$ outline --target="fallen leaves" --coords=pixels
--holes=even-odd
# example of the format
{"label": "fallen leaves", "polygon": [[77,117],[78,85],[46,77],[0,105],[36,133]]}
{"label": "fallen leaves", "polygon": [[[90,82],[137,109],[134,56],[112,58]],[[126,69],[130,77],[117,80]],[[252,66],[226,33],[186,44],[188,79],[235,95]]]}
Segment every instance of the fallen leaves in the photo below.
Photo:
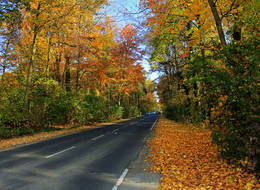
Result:
{"label": "fallen leaves", "polygon": [[162,174],[160,190],[181,189],[256,189],[260,188],[260,184],[255,175],[244,172],[239,168],[234,165],[229,165],[219,157],[215,145],[211,143],[212,140],[210,135],[211,131],[188,124],[177,123],[168,119],[161,117],[156,125],[155,137],[150,140],[149,143],[152,153],[149,157],[153,164],[152,164],[151,169]]}

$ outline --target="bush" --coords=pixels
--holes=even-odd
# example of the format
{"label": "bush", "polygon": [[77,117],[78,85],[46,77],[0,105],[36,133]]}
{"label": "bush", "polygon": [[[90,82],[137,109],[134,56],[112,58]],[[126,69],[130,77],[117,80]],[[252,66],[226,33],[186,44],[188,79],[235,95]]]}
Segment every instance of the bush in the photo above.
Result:
{"label": "bush", "polygon": [[60,94],[59,94],[54,97],[48,101],[47,108],[46,107],[47,113],[47,122],[53,125],[61,125],[70,123],[70,122],[72,118],[72,114],[74,109],[72,100],[70,96],[68,96],[65,92]]}
{"label": "bush", "polygon": [[108,118],[109,113],[110,115],[112,114],[109,112],[109,107],[105,99],[99,96],[97,96],[93,94],[85,94],[82,100],[78,99],[75,99],[74,102],[74,109],[72,118],[73,117],[74,118],[73,122],[83,124],[87,124],[95,122],[101,122]]}
{"label": "bush", "polygon": [[2,93],[0,96],[0,103],[1,101],[0,109],[0,137],[3,138],[9,138],[33,133],[35,124],[32,120],[28,119],[26,119],[27,115],[23,113],[23,97],[22,95],[24,94],[22,90],[13,89],[6,93]]}
{"label": "bush", "polygon": [[33,134],[35,131],[33,128],[34,125],[35,127],[35,123],[33,121],[29,120],[22,120],[14,122],[11,121],[2,123],[0,129],[0,137],[3,138],[9,138],[16,137],[20,136]]}
{"label": "bush", "polygon": [[168,118],[178,122],[182,122],[186,120],[188,115],[189,115],[187,110],[188,109],[183,106],[180,106],[176,104],[168,104],[163,111],[164,115]]}
{"label": "bush", "polygon": [[220,81],[219,90],[221,97],[222,103],[218,105],[213,113],[213,118],[214,122],[211,127],[213,131],[212,135],[214,143],[219,144],[219,150],[223,157],[229,159],[234,159],[237,163],[248,158],[250,167],[254,167],[259,170],[259,157],[260,153],[259,146],[260,139],[259,134],[259,104],[259,73],[259,44],[257,43],[244,44],[234,43],[223,49],[217,58],[224,60],[226,59],[226,70],[222,69],[221,71],[226,77],[215,78]]}
{"label": "bush", "polygon": [[[197,112],[201,115],[205,112],[211,128],[213,141],[218,147],[222,157],[239,163],[243,160],[247,160],[248,166],[254,167],[259,171],[259,153],[260,155],[259,144],[260,140],[259,133],[259,105],[260,101],[259,94],[259,49],[259,43],[256,39],[255,41],[242,43],[238,42],[224,46],[214,46],[214,53],[210,56],[204,58],[195,58],[190,61],[189,71],[187,76],[189,77],[188,83],[192,84],[196,83],[200,84],[200,93],[197,98],[198,102],[205,104],[199,112],[200,107],[197,107]],[[182,114],[182,109],[173,107],[172,109],[178,110]],[[192,104],[187,107],[192,111]]]}

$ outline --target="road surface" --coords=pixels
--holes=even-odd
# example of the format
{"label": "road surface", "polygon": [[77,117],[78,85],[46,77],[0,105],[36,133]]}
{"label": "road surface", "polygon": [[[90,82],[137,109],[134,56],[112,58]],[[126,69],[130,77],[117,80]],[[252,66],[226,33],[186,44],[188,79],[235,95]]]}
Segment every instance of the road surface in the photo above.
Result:
{"label": "road surface", "polygon": [[24,190],[78,190],[116,190],[127,172],[127,167],[130,161],[135,160],[138,155],[147,136],[153,127],[158,115],[151,115],[140,117],[106,126],[60,137],[45,141],[39,142],[16,148],[3,151],[0,152],[0,190],[13,190],[17,189]]}

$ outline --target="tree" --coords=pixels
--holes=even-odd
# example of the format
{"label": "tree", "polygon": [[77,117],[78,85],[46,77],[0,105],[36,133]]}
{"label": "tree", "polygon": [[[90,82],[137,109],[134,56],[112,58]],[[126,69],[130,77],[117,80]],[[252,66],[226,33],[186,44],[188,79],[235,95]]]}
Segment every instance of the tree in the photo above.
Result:
{"label": "tree", "polygon": [[13,56],[14,58],[14,53],[12,53],[14,46],[15,41],[17,41],[18,33],[20,25],[21,20],[20,16],[21,16],[18,10],[15,6],[15,5],[7,3],[8,2],[3,2],[2,5],[4,8],[2,12],[1,11],[0,15],[2,15],[1,28],[1,35],[0,33],[1,39],[1,50],[0,54],[2,55],[1,58],[2,75],[0,85],[0,92],[1,92],[4,85],[5,77],[5,73],[7,69],[11,69],[11,61]]}
{"label": "tree", "polygon": [[[150,48],[151,58],[150,60],[152,68],[160,70],[162,74],[158,86],[160,99],[165,105],[165,110],[169,117],[182,121],[187,121],[198,122],[205,121],[208,126],[213,130],[212,136],[214,141],[218,146],[223,157],[240,162],[244,159],[250,159],[250,165],[259,168],[257,148],[252,139],[259,139],[256,135],[256,127],[260,124],[254,119],[253,112],[250,108],[256,107],[256,96],[255,77],[259,75],[253,71],[257,70],[255,63],[259,58],[257,55],[259,41],[257,36],[260,30],[255,27],[259,23],[256,9],[259,7],[259,2],[253,0],[243,1],[239,0],[219,1],[205,0],[201,1],[197,0],[191,2],[185,1],[149,1],[143,0],[140,5],[144,12],[148,12],[145,24],[151,32],[147,34],[148,44],[152,47]],[[252,90],[243,90],[247,85],[250,80]]]}
{"label": "tree", "polygon": [[35,1],[21,0],[11,1],[2,1],[0,5],[5,7],[0,11],[1,21],[1,44],[2,50],[0,54],[1,58],[0,100],[4,103],[0,105],[0,136],[9,137],[31,133],[35,131],[49,129],[49,125],[84,125],[88,123],[139,115],[152,108],[154,101],[154,93],[145,91],[144,72],[140,62],[144,52],[140,48],[140,42],[137,28],[128,24],[120,30],[111,19],[100,11],[106,4],[107,0],[70,0],[66,1],[56,0],[52,1],[46,0]]}
{"label": "tree", "polygon": [[127,24],[119,33],[119,39],[116,46],[113,51],[113,61],[115,62],[114,67],[113,79],[114,83],[117,87],[118,91],[118,105],[120,105],[121,95],[123,93],[129,96],[131,91],[137,91],[138,82],[142,82],[143,78],[142,77],[143,74],[141,65],[137,62],[142,58],[142,52],[140,48],[139,48],[137,32],[131,25]]}

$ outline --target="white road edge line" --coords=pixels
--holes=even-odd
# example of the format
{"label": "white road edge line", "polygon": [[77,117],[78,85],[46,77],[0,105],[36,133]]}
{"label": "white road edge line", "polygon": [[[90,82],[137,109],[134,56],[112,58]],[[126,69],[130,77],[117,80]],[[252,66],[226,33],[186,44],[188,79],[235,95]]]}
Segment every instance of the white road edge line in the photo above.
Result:
{"label": "white road edge line", "polygon": [[95,140],[104,136],[104,135],[105,134],[101,135],[90,140]]}
{"label": "white road edge line", "polygon": [[120,185],[123,181],[128,172],[128,169],[126,168],[118,180],[116,184],[112,189],[113,190],[117,190]]}
{"label": "white road edge line", "polygon": [[116,129],[111,132],[115,132],[119,130],[120,129]]}
{"label": "white road edge line", "polygon": [[69,148],[56,153],[45,157],[45,158],[49,158],[55,156],[64,152],[72,149],[76,147],[74,146]]}
{"label": "white road edge line", "polygon": [[150,130],[151,132],[154,127],[159,117],[157,117],[156,121],[155,121]]}

